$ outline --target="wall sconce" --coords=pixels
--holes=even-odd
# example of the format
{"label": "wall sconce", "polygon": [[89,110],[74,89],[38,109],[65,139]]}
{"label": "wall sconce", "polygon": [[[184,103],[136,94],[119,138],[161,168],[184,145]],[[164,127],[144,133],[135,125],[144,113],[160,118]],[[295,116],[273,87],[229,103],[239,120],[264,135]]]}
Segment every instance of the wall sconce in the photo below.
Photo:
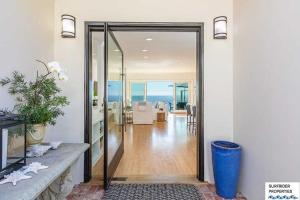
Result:
{"label": "wall sconce", "polygon": [[64,38],[75,38],[76,34],[76,21],[75,17],[70,15],[65,14],[61,16],[62,25],[62,29],[61,36]]}
{"label": "wall sconce", "polygon": [[227,17],[225,16],[221,16],[214,18],[214,39],[227,39]]}

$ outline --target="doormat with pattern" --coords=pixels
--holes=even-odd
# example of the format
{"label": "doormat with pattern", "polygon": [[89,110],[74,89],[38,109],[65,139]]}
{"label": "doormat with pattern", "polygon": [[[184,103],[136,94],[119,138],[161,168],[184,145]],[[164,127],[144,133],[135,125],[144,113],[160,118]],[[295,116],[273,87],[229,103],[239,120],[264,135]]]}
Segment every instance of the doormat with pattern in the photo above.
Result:
{"label": "doormat with pattern", "polygon": [[205,198],[196,186],[191,184],[112,184],[108,190],[104,194],[103,200],[205,200]]}

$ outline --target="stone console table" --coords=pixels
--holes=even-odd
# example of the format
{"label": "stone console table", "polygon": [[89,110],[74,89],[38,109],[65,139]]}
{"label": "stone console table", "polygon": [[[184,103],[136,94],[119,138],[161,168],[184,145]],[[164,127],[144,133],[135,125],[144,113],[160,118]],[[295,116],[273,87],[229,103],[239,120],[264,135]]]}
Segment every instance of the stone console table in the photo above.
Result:
{"label": "stone console table", "polygon": [[49,167],[46,169],[40,170],[38,174],[28,173],[33,177],[30,179],[19,181],[15,187],[10,183],[0,185],[0,200],[26,200],[41,199],[45,200],[60,199],[65,199],[66,195],[71,191],[73,186],[71,176],[70,169],[82,154],[89,148],[89,144],[63,144],[56,150],[49,150],[44,156],[36,158],[27,158],[27,164],[34,162],[39,162]]}

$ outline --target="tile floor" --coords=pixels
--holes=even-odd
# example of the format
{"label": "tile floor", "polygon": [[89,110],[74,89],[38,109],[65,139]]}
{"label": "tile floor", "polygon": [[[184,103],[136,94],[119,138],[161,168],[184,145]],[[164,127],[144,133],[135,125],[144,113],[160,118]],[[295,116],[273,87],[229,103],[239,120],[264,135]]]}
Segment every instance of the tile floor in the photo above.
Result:
{"label": "tile floor", "polygon": [[[201,184],[199,187],[199,189],[204,195],[206,199],[207,200],[225,200],[225,199],[220,197],[216,194],[214,185],[210,184]],[[238,193],[236,200],[246,200],[246,198],[239,194]]]}
{"label": "tile floor", "polygon": [[[72,192],[67,198],[67,200],[101,200],[104,194],[104,190],[103,189],[101,186],[89,185],[78,185],[80,186],[75,186]],[[214,185],[208,184],[201,184],[200,186],[199,184],[199,189],[204,195],[206,199],[207,200],[224,200],[224,199],[220,197],[215,193],[215,189]],[[237,195],[240,196],[235,199],[238,200],[246,200],[246,198],[241,196],[242,195]]]}

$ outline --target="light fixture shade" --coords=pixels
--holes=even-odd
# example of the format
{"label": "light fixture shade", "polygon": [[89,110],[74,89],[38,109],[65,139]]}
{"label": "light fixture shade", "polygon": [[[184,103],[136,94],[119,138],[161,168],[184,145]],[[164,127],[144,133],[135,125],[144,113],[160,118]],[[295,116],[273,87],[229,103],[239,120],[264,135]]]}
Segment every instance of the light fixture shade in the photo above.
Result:
{"label": "light fixture shade", "polygon": [[225,16],[221,16],[214,18],[214,39],[227,39],[227,17]]}
{"label": "light fixture shade", "polygon": [[76,34],[76,21],[75,17],[70,15],[65,14],[61,16],[62,25],[62,29],[61,36],[64,38],[75,38]]}

